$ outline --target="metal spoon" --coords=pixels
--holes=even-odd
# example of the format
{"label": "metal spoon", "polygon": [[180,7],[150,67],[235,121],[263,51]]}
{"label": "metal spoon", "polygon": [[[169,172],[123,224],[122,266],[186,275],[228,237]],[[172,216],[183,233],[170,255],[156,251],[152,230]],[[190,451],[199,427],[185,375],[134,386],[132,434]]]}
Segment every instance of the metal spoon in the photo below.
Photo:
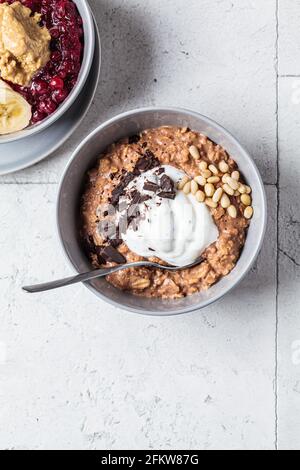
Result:
{"label": "metal spoon", "polygon": [[24,286],[22,289],[29,293],[35,293],[42,292],[55,289],[62,287],[68,286],[76,283],[89,281],[100,277],[104,277],[108,275],[119,271],[125,269],[137,267],[150,267],[157,268],[169,271],[178,271],[186,269],[191,268],[201,263],[203,260],[202,258],[198,258],[194,263],[181,267],[165,266],[155,263],[146,261],[136,262],[120,265],[113,267],[95,270],[85,273],[63,279],[46,283],[36,285],[28,286]]}

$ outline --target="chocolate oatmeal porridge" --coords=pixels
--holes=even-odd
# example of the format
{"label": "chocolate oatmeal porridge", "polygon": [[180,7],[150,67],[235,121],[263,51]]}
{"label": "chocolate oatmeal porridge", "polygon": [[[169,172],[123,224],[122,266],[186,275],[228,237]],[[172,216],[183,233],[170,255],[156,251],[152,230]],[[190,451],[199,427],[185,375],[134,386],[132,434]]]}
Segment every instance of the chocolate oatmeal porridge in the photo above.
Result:
{"label": "chocolate oatmeal porridge", "polygon": [[201,257],[202,262],[193,268],[180,270],[174,272],[144,267],[132,268],[108,275],[107,280],[117,288],[145,297],[180,298],[207,289],[232,271],[238,260],[245,242],[248,227],[253,214],[251,190],[240,173],[236,163],[221,146],[215,144],[203,135],[185,128],[164,127],[148,130],[114,144],[102,155],[97,164],[89,173],[81,202],[81,222],[80,233],[86,252],[95,268],[137,261],[148,260],[167,265],[184,267]]}

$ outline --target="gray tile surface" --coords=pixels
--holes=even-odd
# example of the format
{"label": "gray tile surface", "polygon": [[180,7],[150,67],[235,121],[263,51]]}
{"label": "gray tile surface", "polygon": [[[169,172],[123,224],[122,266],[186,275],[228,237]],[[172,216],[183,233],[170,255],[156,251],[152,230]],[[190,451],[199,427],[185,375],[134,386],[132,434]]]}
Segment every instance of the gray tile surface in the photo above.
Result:
{"label": "gray tile surface", "polygon": [[[84,122],[65,146],[44,162],[22,172],[0,178],[1,255],[0,274],[0,448],[117,449],[140,448],[193,449],[300,449],[300,355],[299,233],[300,121],[300,78],[287,76],[300,74],[299,26],[300,4],[295,0],[220,0],[216,2],[205,0],[151,0],[90,0],[100,27],[103,46],[102,76],[93,106]],[[25,283],[34,282],[69,273],[58,243],[55,230],[55,198],[61,173],[71,152],[87,133],[104,120],[122,111],[146,105],[171,105],[192,108],[217,120],[237,136],[253,155],[266,182],[269,210],[268,234],[257,263],[241,285],[220,302],[200,312],[177,318],[149,318],[132,315],[101,302],[81,286],[37,296],[26,296],[19,288]]]}
{"label": "gray tile surface", "polygon": [[300,424],[299,420],[300,412],[300,294],[299,289],[300,281],[300,191],[298,182],[300,177],[300,78],[286,78],[280,80],[280,118],[279,122],[280,136],[280,200],[279,223],[279,288],[278,292],[279,306],[279,372],[278,409],[279,427],[278,434],[280,447],[284,449],[292,448],[300,450]]}

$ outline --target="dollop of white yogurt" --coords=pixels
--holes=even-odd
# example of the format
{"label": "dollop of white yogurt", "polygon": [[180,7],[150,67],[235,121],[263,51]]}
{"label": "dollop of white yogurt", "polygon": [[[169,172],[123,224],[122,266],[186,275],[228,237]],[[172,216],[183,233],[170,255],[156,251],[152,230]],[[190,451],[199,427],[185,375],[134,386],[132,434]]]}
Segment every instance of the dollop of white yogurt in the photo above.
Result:
{"label": "dollop of white yogurt", "polygon": [[[218,237],[218,231],[208,207],[203,203],[199,203],[193,194],[186,195],[181,191],[176,190],[176,195],[175,199],[162,198],[153,192],[144,190],[144,185],[147,180],[158,184],[161,176],[157,174],[157,167],[135,178],[128,186],[128,190],[135,188],[142,194],[152,196],[149,200],[138,205],[138,209],[141,215],[138,222],[138,230],[132,223],[128,227],[126,232],[122,234],[122,238],[130,250],[142,257],[157,257],[171,265],[178,266],[183,266],[193,263],[209,245],[215,242]],[[184,177],[185,173],[169,165],[163,166],[166,175],[170,177],[176,184]]]}

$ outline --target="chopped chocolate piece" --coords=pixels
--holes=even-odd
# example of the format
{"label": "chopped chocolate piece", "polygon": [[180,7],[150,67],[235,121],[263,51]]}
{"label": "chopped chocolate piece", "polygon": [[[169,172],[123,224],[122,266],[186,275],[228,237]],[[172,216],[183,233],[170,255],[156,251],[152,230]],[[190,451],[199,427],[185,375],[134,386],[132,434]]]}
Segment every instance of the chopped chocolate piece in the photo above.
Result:
{"label": "chopped chocolate piece", "polygon": [[83,239],[83,248],[87,255],[94,254],[98,253],[97,252],[97,248],[91,235],[89,235]]}
{"label": "chopped chocolate piece", "polygon": [[132,135],[134,136],[130,136],[129,139],[129,144],[131,144],[138,143],[140,139],[140,136],[138,135]]}
{"label": "chopped chocolate piece", "polygon": [[155,183],[150,181],[146,181],[143,188],[144,190],[154,192],[158,191],[160,189],[158,185]]}
{"label": "chopped chocolate piece", "polygon": [[97,254],[96,252],[97,256],[98,262],[100,265],[105,264],[106,264],[106,262],[104,258],[101,253],[103,248],[100,246],[98,246],[97,249]]}
{"label": "chopped chocolate piece", "polygon": [[151,196],[149,195],[142,195],[140,201],[140,203],[143,203],[151,199]]}
{"label": "chopped chocolate piece", "polygon": [[144,154],[145,157],[151,159],[156,158],[152,151],[151,151],[148,149],[147,149]]}
{"label": "chopped chocolate piece", "polygon": [[116,186],[112,192],[112,196],[110,201],[113,206],[116,206],[118,203],[120,198],[124,193],[125,189],[131,181],[135,178],[135,174],[131,172],[127,172],[129,173],[125,173],[118,185]]}
{"label": "chopped chocolate piece", "polygon": [[147,148],[148,145],[147,142],[144,142],[142,145],[143,148]]}
{"label": "chopped chocolate piece", "polygon": [[167,192],[161,191],[163,192],[158,193],[158,196],[162,198],[174,200],[176,196],[175,192]]}
{"label": "chopped chocolate piece", "polygon": [[101,256],[107,261],[116,262],[114,263],[121,264],[126,263],[126,260],[124,256],[116,249],[112,246],[108,246],[104,248],[103,248],[101,252]]}
{"label": "chopped chocolate piece", "polygon": [[151,151],[147,149],[144,154],[144,156],[139,159],[136,164],[135,169],[135,173],[139,174],[146,171],[150,170],[160,165],[159,161]]}
{"label": "chopped chocolate piece", "polygon": [[131,200],[130,206],[131,204],[131,206],[135,204],[139,204],[141,197],[141,196],[140,192],[135,189],[131,192],[131,194],[130,195],[132,199]]}
{"label": "chopped chocolate piece", "polygon": [[155,252],[155,250],[154,249],[149,247],[149,249],[148,247],[149,251]]}
{"label": "chopped chocolate piece", "polygon": [[174,183],[172,179],[168,176],[167,175],[163,175],[160,180],[160,184],[162,189],[165,191],[169,192],[174,192]]}
{"label": "chopped chocolate piece", "polygon": [[159,175],[158,176],[164,173],[165,173],[165,168],[161,167],[158,169],[157,169],[155,173],[157,174],[155,175]]}
{"label": "chopped chocolate piece", "polygon": [[116,238],[108,240],[108,242],[112,247],[116,248],[122,244],[123,242],[124,241],[120,238]]}
{"label": "chopped chocolate piece", "polygon": [[109,213],[107,212],[109,211],[104,211],[103,214],[104,217],[107,217]]}

